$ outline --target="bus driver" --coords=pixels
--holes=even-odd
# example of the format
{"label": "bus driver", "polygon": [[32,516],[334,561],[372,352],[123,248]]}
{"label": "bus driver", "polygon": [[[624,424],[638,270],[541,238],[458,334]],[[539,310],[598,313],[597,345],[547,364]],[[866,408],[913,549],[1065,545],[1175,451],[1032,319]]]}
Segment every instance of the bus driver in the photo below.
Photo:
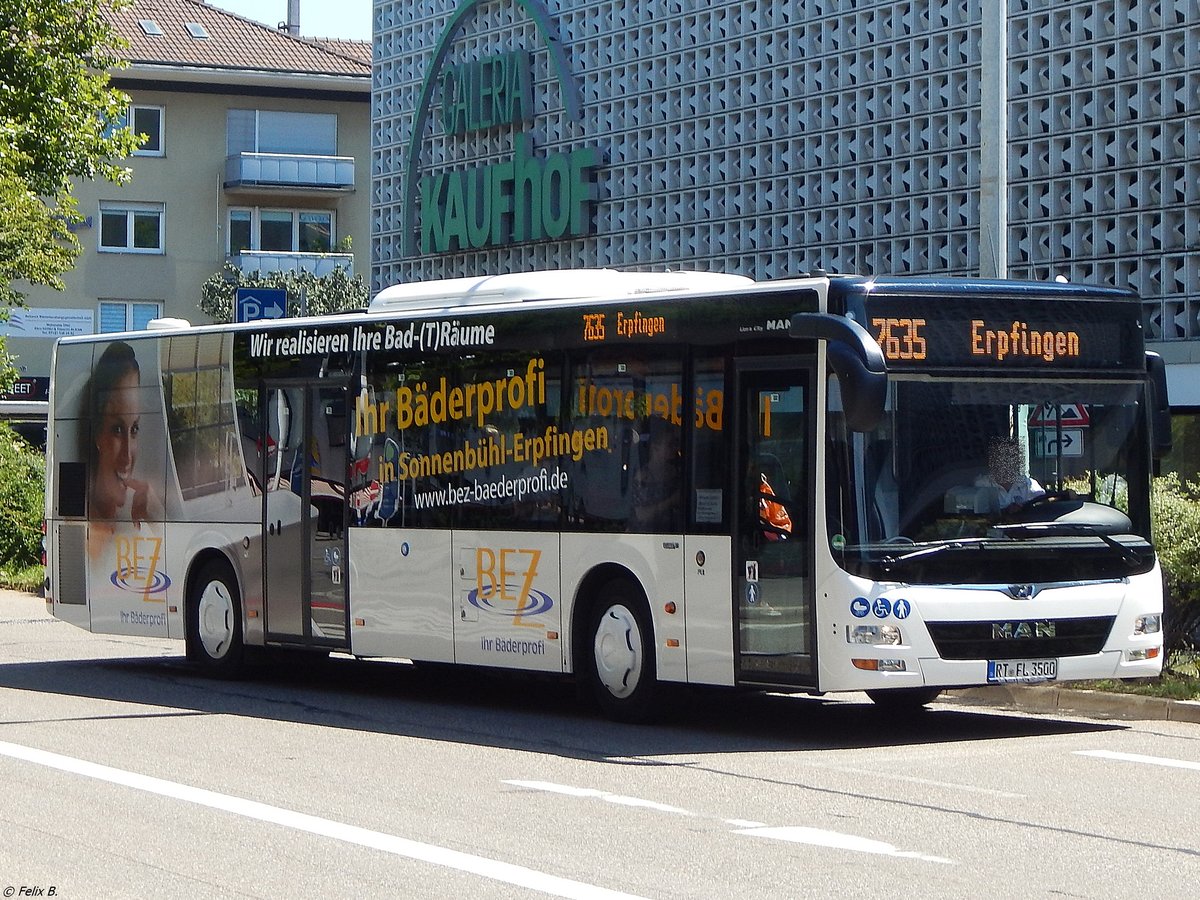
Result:
{"label": "bus driver", "polygon": [[996,491],[995,510],[1000,513],[1012,513],[1031,500],[1044,495],[1045,491],[1039,483],[1024,471],[1024,451],[1020,441],[1009,437],[997,437],[992,440],[988,450],[988,475],[990,486]]}

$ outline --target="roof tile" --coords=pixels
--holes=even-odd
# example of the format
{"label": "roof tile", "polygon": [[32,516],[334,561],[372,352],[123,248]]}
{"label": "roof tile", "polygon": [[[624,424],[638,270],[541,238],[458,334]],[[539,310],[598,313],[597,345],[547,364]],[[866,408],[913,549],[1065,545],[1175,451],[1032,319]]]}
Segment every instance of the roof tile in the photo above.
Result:
{"label": "roof tile", "polygon": [[[136,0],[131,6],[118,11],[105,11],[116,29],[131,45],[125,55],[132,64],[163,65],[328,75],[371,77],[371,45],[367,42],[297,38],[281,31],[211,6],[201,0]],[[187,23],[200,24],[208,35],[206,39],[192,38],[186,27]],[[160,28],[162,35],[148,35],[139,24],[141,20],[153,20]]]}

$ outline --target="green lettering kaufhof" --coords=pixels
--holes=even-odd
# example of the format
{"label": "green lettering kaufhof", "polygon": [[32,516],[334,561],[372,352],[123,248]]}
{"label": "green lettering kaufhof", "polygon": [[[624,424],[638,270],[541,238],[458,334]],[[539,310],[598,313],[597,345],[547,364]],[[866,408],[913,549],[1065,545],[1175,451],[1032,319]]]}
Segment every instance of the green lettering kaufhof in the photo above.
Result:
{"label": "green lettering kaufhof", "polygon": [[424,177],[421,182],[421,248],[424,254],[477,249],[527,241],[582,236],[589,231],[591,206],[595,196],[594,173],[600,159],[594,147],[581,148],[565,153],[553,153],[544,158],[533,157],[529,136],[518,135],[513,160],[467,170],[450,171]]}

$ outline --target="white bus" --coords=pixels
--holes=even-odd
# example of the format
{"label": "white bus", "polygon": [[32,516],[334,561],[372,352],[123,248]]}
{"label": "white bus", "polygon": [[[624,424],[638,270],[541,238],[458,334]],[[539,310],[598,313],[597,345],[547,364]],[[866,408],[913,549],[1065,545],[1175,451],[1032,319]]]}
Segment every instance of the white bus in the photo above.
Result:
{"label": "white bus", "polygon": [[810,277],[762,284],[732,275],[594,270],[516,274],[396,286],[380,292],[366,312],[201,328],[170,319],[145,332],[60,339],[54,355],[47,473],[46,600],[53,615],[94,632],[179,638],[198,667],[229,677],[261,646],[552,673],[578,678],[614,718],[648,718],[670,684],[816,692],[864,691],[878,704],[921,707],[949,686],[1152,676],[1162,669],[1162,580],[1150,538],[1149,488],[1155,455],[1169,445],[1163,365],[1143,348],[1140,302],[1128,292],[1080,285],[936,278]]}

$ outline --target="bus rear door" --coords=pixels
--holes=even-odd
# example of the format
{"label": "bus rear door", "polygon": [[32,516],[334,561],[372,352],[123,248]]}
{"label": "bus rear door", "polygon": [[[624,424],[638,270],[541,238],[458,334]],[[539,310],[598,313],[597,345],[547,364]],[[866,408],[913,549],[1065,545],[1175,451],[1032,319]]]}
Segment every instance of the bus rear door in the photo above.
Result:
{"label": "bus rear door", "polygon": [[305,644],[335,648],[348,646],[348,634],[345,477],[347,472],[346,385],[323,382],[268,381],[260,395],[265,408],[261,412],[273,445],[270,452],[262,452],[259,479],[263,486],[264,596],[266,638],[269,643]]}

